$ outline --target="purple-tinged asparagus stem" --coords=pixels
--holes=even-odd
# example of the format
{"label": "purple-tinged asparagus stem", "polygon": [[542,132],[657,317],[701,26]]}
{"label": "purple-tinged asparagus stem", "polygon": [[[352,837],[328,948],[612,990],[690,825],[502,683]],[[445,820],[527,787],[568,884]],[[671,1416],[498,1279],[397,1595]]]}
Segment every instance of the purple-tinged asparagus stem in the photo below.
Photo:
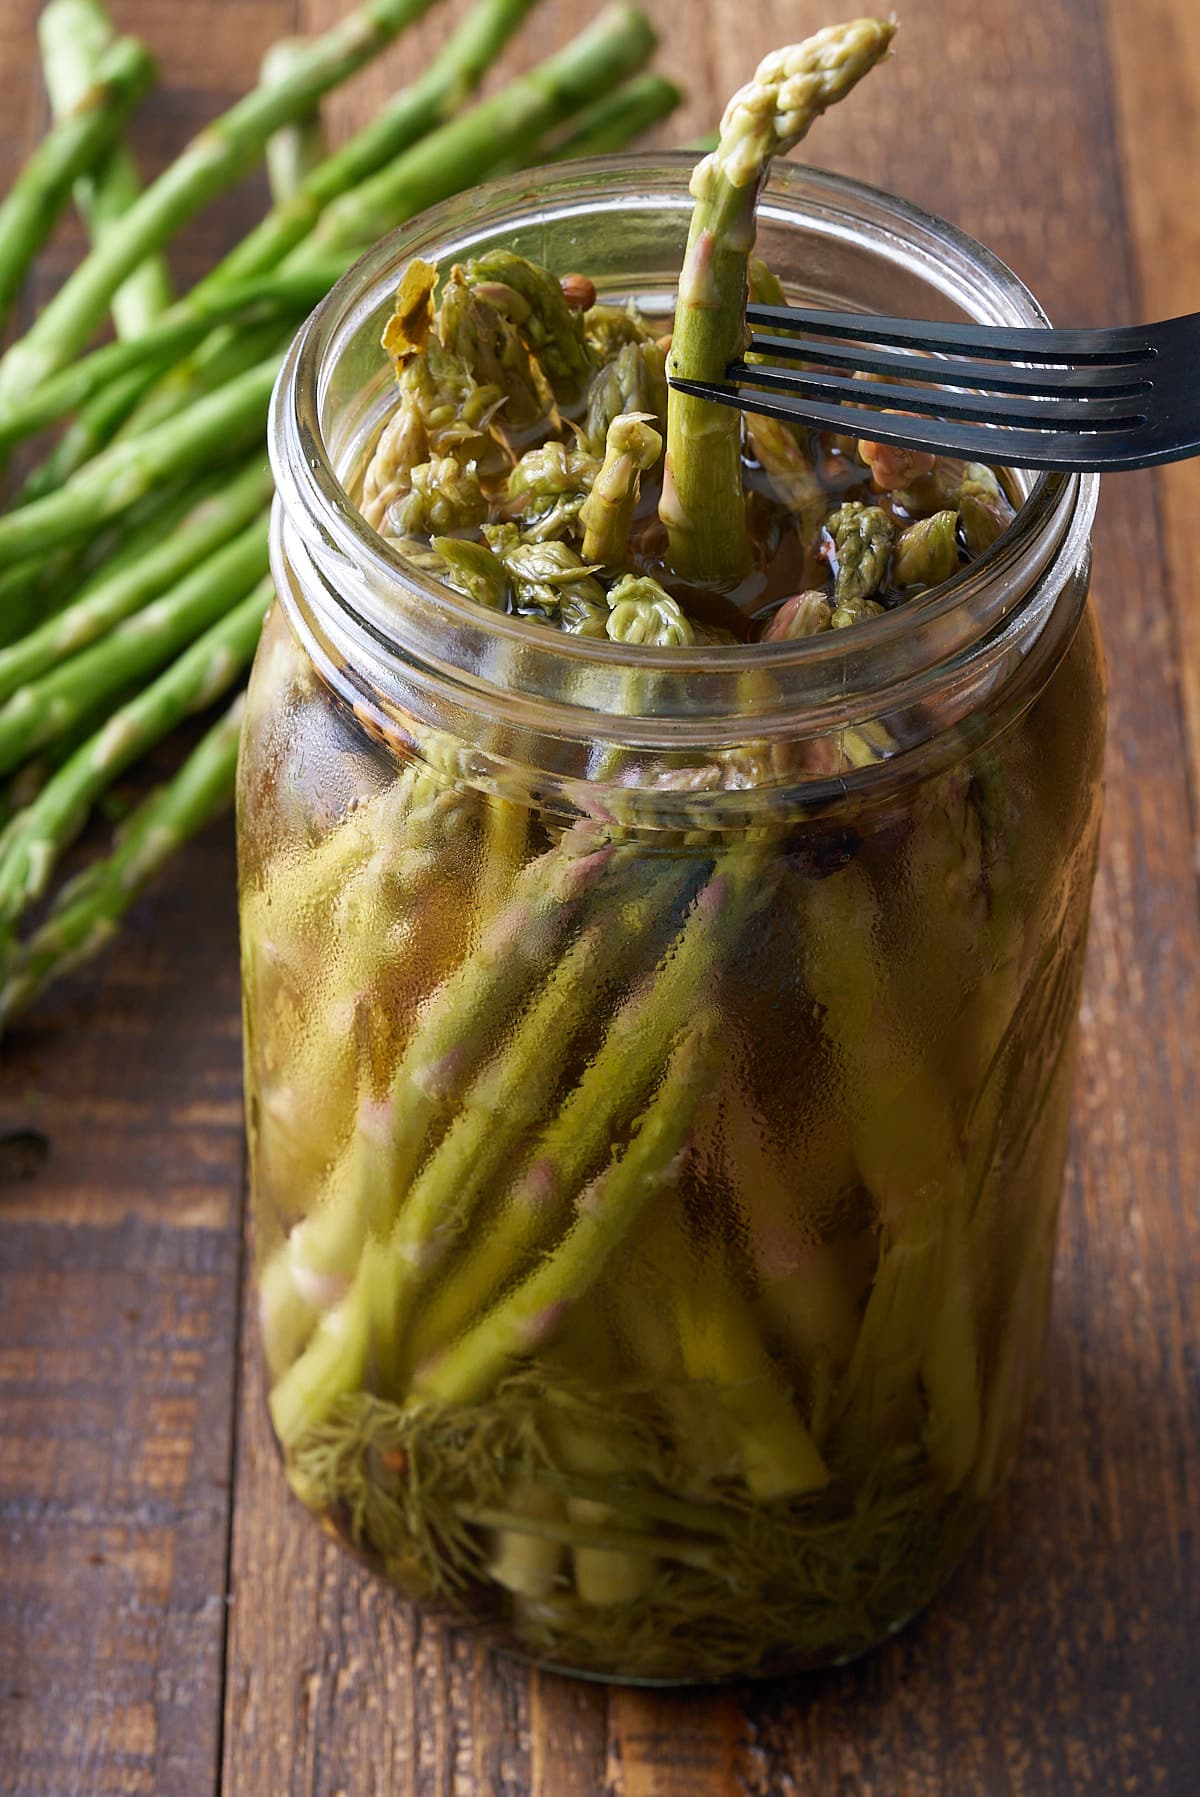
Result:
{"label": "purple-tinged asparagus stem", "polygon": [[515,1291],[442,1353],[417,1371],[413,1385],[414,1398],[451,1404],[468,1402],[487,1393],[510,1365],[535,1353],[554,1335],[570,1307],[589,1291],[648,1203],[677,1178],[697,1106],[710,1078],[714,1045],[710,1029],[702,1024],[684,1036],[673,1053],[664,1080],[626,1151],[584,1189],[575,1206],[575,1220],[561,1243]]}
{"label": "purple-tinged asparagus stem", "polygon": [[[298,1225],[262,1271],[264,1325],[278,1349],[271,1363],[280,1367],[318,1324],[335,1339],[341,1324],[314,1297],[334,1298],[334,1311],[347,1302],[342,1285],[371,1226],[386,1236],[417,1170],[451,1116],[457,1095],[503,1035],[513,1009],[554,959],[580,899],[609,863],[609,851],[566,853],[559,846],[530,863],[515,882],[508,906],[486,926],[477,947],[427,1000],[382,1101],[364,1110],[319,1211]],[[304,1391],[305,1373],[293,1368],[290,1389]],[[586,850],[586,835],[572,846]]]}
{"label": "purple-tinged asparagus stem", "polygon": [[[626,898],[585,929],[561,961],[503,1053],[477,1080],[449,1132],[406,1199],[395,1242],[405,1263],[427,1274],[436,1262],[438,1247],[466,1234],[484,1193],[522,1151],[529,1133],[543,1115],[560,1077],[562,1055],[582,1022],[595,1015],[616,975],[627,977],[657,922],[668,914],[693,874],[687,863],[668,863],[655,874],[637,881]],[[535,1179],[525,1179],[484,1228],[470,1233],[470,1250],[422,1312],[416,1326],[414,1356],[435,1352],[483,1314],[499,1285],[558,1222],[558,1210]],[[617,1033],[644,999],[640,995],[620,1011],[612,1027]],[[609,1125],[620,1125],[620,1109],[610,1109]]]}

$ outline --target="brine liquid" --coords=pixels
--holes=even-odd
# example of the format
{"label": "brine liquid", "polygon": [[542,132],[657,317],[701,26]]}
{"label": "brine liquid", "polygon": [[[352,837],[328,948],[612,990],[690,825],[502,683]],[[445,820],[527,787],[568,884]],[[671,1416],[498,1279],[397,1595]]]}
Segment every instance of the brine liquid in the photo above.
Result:
{"label": "brine liquid", "polygon": [[249,1117],[261,1301],[276,1424],[293,1488],[402,1589],[486,1614],[505,1639],[552,1665],[624,1679],[732,1678],[823,1663],[862,1651],[921,1607],[960,1557],[1009,1464],[1033,1390],[1050,1279],[1094,838],[1091,742],[1063,752],[1094,673],[1082,638],[1018,729],[886,815],[783,825],[739,886],[740,844],[651,833],[592,859],[555,822],[409,763],[369,735],[317,682],[276,614],[259,652],[241,775],[242,905]]}

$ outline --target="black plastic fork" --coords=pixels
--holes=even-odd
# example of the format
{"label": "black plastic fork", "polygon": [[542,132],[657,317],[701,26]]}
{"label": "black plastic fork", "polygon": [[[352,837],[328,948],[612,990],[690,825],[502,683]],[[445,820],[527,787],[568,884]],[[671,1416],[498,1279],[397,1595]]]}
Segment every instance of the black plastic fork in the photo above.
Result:
{"label": "black plastic fork", "polygon": [[[672,387],[721,404],[871,440],[1017,467],[1101,472],[1139,468],[1200,453],[1200,313],[1145,326],[1095,330],[995,327],[752,304],[745,315],[753,330],[745,354],[768,359],[730,363],[725,384],[671,379]],[[775,359],[816,365],[797,369],[774,366]],[[869,384],[852,378],[856,372],[885,377]]]}

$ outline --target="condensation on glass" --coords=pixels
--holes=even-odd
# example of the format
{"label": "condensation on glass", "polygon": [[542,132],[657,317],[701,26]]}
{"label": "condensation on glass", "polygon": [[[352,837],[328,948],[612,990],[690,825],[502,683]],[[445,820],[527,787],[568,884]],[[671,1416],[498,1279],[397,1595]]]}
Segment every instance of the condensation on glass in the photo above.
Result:
{"label": "condensation on glass", "polygon": [[[347,496],[389,405],[379,338],[399,272],[416,253],[440,265],[503,244],[666,314],[687,228],[687,161],[626,159],[505,183],[437,210],[386,242],[337,288],[296,341],[274,409],[276,605],[253,674],[239,780],[248,1107],[260,1296],[273,1421],[292,1490],[403,1592],[474,1615],[498,1643],[564,1670],[628,1680],[703,1681],[814,1667],[860,1653],[920,1610],[965,1552],[1011,1464],[1038,1376],[1065,1151],[1075,1022],[1099,813],[1104,675],[1086,591],[1095,482],[1054,475],[1030,484],[1015,527],[957,579],[862,629],[758,647],[641,650],[538,630],[433,586],[365,527]],[[762,204],[760,248],[797,300],[1023,324],[1043,317],[1020,283],[974,243],[895,200],[811,170],[779,170]]]}

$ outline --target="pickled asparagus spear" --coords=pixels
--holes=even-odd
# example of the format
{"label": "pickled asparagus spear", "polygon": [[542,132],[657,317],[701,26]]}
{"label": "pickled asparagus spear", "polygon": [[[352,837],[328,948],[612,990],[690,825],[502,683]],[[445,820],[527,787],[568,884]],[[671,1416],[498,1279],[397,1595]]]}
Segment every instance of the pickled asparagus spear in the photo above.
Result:
{"label": "pickled asparagus spear", "polygon": [[413,1391],[417,1397],[447,1403],[465,1402],[488,1391],[510,1363],[535,1352],[559,1325],[567,1308],[584,1296],[646,1205],[678,1174],[678,1160],[685,1150],[695,1111],[709,1076],[715,1046],[710,1031],[701,1025],[683,1036],[672,1057],[662,1085],[625,1153],[583,1191],[576,1204],[574,1222],[563,1242],[517,1290],[473,1329],[416,1372]]}
{"label": "pickled asparagus spear", "polygon": [[656,464],[662,452],[662,438],[652,425],[651,414],[623,413],[612,420],[607,429],[603,464],[594,481],[579,515],[584,531],[582,554],[584,561],[617,567],[625,558],[633,516],[640,490],[640,476]]}
{"label": "pickled asparagus spear", "polygon": [[[668,372],[693,381],[720,381],[744,347],[748,260],[754,241],[757,196],[772,157],[792,149],[824,109],[843,97],[885,55],[895,28],[886,21],[864,19],[828,29],[764,59],[751,82],[732,97],[723,117],[717,149],[697,166],[690,188],[696,202],[680,284]],[[666,474],[659,513],[669,532],[671,563],[681,578],[731,586],[746,574],[752,561],[740,474],[741,421],[737,412],[673,391],[669,399]]]}

